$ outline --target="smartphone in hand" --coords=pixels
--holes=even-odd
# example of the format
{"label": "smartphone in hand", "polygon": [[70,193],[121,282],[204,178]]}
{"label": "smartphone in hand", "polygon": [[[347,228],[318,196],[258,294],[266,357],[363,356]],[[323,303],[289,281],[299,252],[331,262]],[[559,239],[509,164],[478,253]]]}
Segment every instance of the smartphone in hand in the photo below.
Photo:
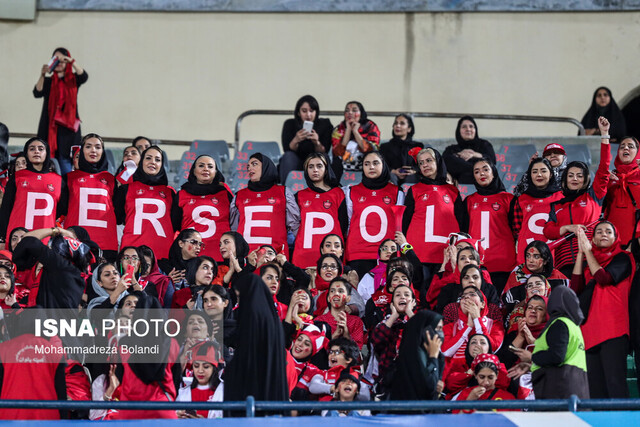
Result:
{"label": "smartphone in hand", "polygon": [[304,121],[303,125],[303,129],[307,132],[312,132],[314,123],[310,121]]}

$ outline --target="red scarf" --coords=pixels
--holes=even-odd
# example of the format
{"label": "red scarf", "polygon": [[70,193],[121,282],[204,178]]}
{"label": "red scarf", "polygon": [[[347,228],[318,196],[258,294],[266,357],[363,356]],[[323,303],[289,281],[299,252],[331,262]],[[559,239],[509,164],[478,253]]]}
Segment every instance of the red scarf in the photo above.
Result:
{"label": "red scarf", "polygon": [[[616,239],[611,246],[604,248],[597,247],[595,244],[592,244],[592,252],[595,258],[599,265],[603,268],[607,266],[615,256],[623,251],[617,229],[613,225],[616,235]],[[585,283],[588,283],[593,277],[589,268],[585,268],[584,274],[585,276]]]}
{"label": "red scarf", "polygon": [[618,182],[614,186],[622,192],[622,194],[614,193],[614,196],[620,206],[629,206],[630,200],[628,193],[628,182],[629,178],[638,173],[640,169],[636,161],[640,158],[640,149],[635,157],[630,164],[623,164],[620,160],[618,155],[616,155],[614,162],[616,176],[618,177]]}
{"label": "red scarf", "polygon": [[[509,317],[509,328],[508,333],[518,331],[518,324],[517,319],[520,317],[524,317],[526,308],[526,306],[533,297],[528,298],[523,306],[520,305],[513,310]],[[537,339],[540,335],[546,326],[547,321],[549,320],[549,315],[547,311],[544,321],[539,325],[535,325],[533,326],[527,325],[533,337]],[[548,306],[548,296],[550,291],[550,287],[546,281],[547,285],[547,292],[545,296],[535,295],[544,299],[545,306]]]}
{"label": "red scarf", "polygon": [[78,90],[75,77],[73,73],[71,64],[68,63],[65,68],[65,73],[64,80],[60,79],[57,73],[53,73],[48,104],[49,127],[48,130],[48,142],[50,149],[50,154],[53,159],[57,150],[57,132],[58,126],[63,126],[74,131],[79,130],[80,121],[77,117],[77,92]]}

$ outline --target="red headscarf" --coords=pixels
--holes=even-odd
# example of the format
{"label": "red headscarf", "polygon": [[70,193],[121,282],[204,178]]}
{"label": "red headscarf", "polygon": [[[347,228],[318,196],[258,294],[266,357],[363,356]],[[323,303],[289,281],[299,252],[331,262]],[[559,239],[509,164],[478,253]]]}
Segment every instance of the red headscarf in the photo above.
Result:
{"label": "red headscarf", "polygon": [[498,357],[496,355],[488,353],[483,353],[478,355],[474,358],[474,359],[470,367],[472,371],[475,371],[476,366],[480,363],[485,362],[489,362],[493,364],[498,368],[500,365],[500,361]]}
{"label": "red headscarf", "polygon": [[[619,253],[623,251],[619,234],[617,228],[611,223],[607,221],[603,221],[594,226],[594,234],[595,236],[595,231],[599,225],[604,223],[609,224],[613,227],[616,239],[610,247],[602,248],[598,247],[594,244],[592,244],[592,252],[595,258],[599,264],[603,268],[609,264],[613,258]],[[585,269],[585,278],[587,282],[591,279],[591,277],[586,278],[588,273],[590,277],[590,269]]]}
{"label": "red headscarf", "polygon": [[[614,162],[615,172],[618,179],[617,183],[611,184],[616,188],[612,191],[621,191],[621,194],[614,193],[613,196],[616,200],[616,203],[621,206],[628,206],[626,203],[630,202],[628,195],[628,180],[640,170],[640,167],[637,162],[640,158],[640,146],[635,158],[629,164],[623,164],[620,160],[619,156],[616,154]],[[621,205],[621,202],[625,204]]]}
{"label": "red headscarf", "polygon": [[48,103],[48,114],[49,118],[48,137],[47,141],[50,148],[50,154],[53,159],[57,150],[57,132],[58,126],[63,126],[74,131],[78,130],[81,121],[77,117],[77,94],[78,90],[75,77],[73,74],[71,63],[67,63],[65,70],[64,81],[59,77],[57,73],[53,73]]}

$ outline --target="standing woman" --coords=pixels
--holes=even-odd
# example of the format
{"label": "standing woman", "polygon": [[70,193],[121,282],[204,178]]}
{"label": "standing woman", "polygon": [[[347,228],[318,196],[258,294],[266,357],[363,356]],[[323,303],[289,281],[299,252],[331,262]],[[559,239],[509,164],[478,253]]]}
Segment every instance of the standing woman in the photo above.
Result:
{"label": "standing woman", "polygon": [[[285,183],[288,173],[293,170],[301,170],[304,161],[312,153],[329,153],[331,146],[331,135],[333,127],[329,119],[319,118],[320,112],[318,101],[312,95],[304,95],[295,103],[294,118],[287,119],[283,124],[282,137],[283,155],[279,161],[280,182]],[[305,122],[312,122],[313,126],[310,131],[303,126]]]}
{"label": "standing woman", "polygon": [[248,187],[239,191],[233,199],[230,208],[230,216],[231,228],[243,235],[250,247],[251,251],[258,249],[262,245],[270,245],[275,248],[281,253],[288,254],[288,233],[296,235],[300,222],[300,211],[290,190],[281,185],[277,185],[278,177],[276,165],[268,158],[260,153],[254,153],[250,158],[247,166],[249,178]]}
{"label": "standing woman", "polygon": [[344,119],[333,131],[332,135],[333,157],[334,155],[333,166],[337,176],[341,176],[343,169],[352,170],[361,170],[364,154],[373,151],[377,150],[380,144],[380,132],[378,126],[372,121],[367,119],[367,114],[362,104],[357,101],[351,101],[346,104],[344,114]]}
{"label": "standing woman", "polygon": [[[586,351],[586,359],[590,393],[591,398],[624,398],[629,396],[626,381],[626,361],[629,344],[629,294],[636,264],[631,260],[631,255],[622,249],[620,240],[614,225],[607,221],[601,221],[594,229],[591,242],[582,229],[577,229],[579,250],[571,281],[571,286],[579,296],[581,308],[587,320],[581,327]],[[584,254],[587,266],[583,273],[583,265],[581,261]]]}
{"label": "standing woman", "polygon": [[593,135],[602,134],[599,128],[599,117],[604,117],[613,124],[609,133],[613,142],[619,142],[626,134],[626,124],[624,116],[614,99],[610,90],[606,87],[600,87],[594,92],[591,105],[585,114],[581,122],[585,129],[586,135]]}
{"label": "standing woman", "polygon": [[182,185],[177,197],[177,202],[172,205],[172,221],[176,229],[183,229],[192,228],[199,232],[204,244],[200,255],[210,256],[218,262],[222,262],[222,258],[218,249],[218,243],[222,234],[230,230],[229,218],[230,204],[234,196],[224,182],[224,178],[212,156],[200,155],[194,162],[189,173],[187,182]]}
{"label": "standing woman", "polygon": [[470,184],[474,183],[473,169],[473,163],[478,159],[483,157],[489,160],[491,164],[495,164],[495,152],[490,142],[478,137],[476,121],[470,116],[463,116],[458,122],[455,133],[457,144],[453,145],[447,147],[442,155],[447,167],[447,171],[451,174],[454,179],[463,184]]}
{"label": "standing woman", "polygon": [[488,159],[477,159],[473,164],[473,170],[474,182],[477,192],[467,197],[464,201],[463,219],[462,230],[467,232],[474,238],[479,240],[485,251],[483,263],[490,273],[492,282],[500,295],[506,283],[508,276],[516,264],[515,242],[509,222],[509,214],[513,195],[507,192],[498,174],[496,166]]}
{"label": "standing woman", "polygon": [[407,114],[401,114],[395,117],[392,130],[392,139],[380,146],[380,151],[391,170],[392,178],[393,182],[399,185],[418,182],[416,174],[416,161],[409,153],[410,150],[415,148],[420,149],[424,147],[423,144],[412,139],[415,129],[412,118]]}
{"label": "standing woman", "polygon": [[[600,154],[600,161],[593,184],[590,183],[589,168],[584,162],[576,161],[569,163],[562,176],[561,186],[564,197],[560,201],[552,203],[549,220],[544,227],[544,234],[548,239],[556,240],[581,228],[586,231],[588,237],[592,236],[593,226],[587,227],[601,216],[602,203],[607,192],[607,186],[609,179],[609,169],[610,157],[609,140],[605,137],[609,129],[609,124],[606,118],[600,117],[599,124],[602,136]],[[576,260],[578,245],[574,235],[556,247],[554,255],[555,267],[568,277]]]}
{"label": "standing woman", "polygon": [[115,190],[115,178],[108,170],[108,164],[103,141],[101,137],[93,132],[83,138],[79,156],[79,170],[73,171],[66,175],[66,180],[69,193],[69,200],[65,222],[65,226],[80,226],[85,228],[94,242],[105,252],[105,258],[114,261],[118,252],[117,227],[113,201]]}
{"label": "standing woman", "polygon": [[315,265],[313,261],[317,255],[317,248],[322,240],[328,233],[337,235],[341,239],[345,235],[348,227],[348,219],[344,193],[339,187],[339,183],[330,167],[328,157],[322,153],[311,153],[304,163],[304,175],[308,188],[301,190],[295,194],[295,199],[300,210],[301,223],[296,240],[292,263],[301,268],[306,268]]}
{"label": "standing woman", "polygon": [[349,186],[344,188],[349,220],[349,230],[347,238],[347,245],[346,258],[352,268],[356,270],[360,278],[375,266],[380,243],[386,239],[393,239],[395,234],[395,217],[391,208],[395,205],[402,205],[404,200],[404,193],[395,185],[389,182],[390,178],[389,168],[380,153],[376,151],[367,154],[363,160],[363,178],[360,184]]}
{"label": "standing woman", "polygon": [[[78,112],[77,97],[79,87],[88,80],[88,74],[71,56],[67,49],[60,47],[54,50],[53,55],[57,59],[57,64],[53,70],[49,69],[48,65],[42,65],[41,74],[33,90],[34,98],[44,98],[37,134],[39,138],[48,142],[51,149],[50,156],[57,158],[63,175],[72,170],[71,149],[72,145],[80,145],[81,139],[80,121]],[[51,73],[51,77],[46,77],[46,73]]]}
{"label": "standing woman", "polygon": [[513,198],[510,208],[510,217],[513,233],[517,241],[517,260],[519,264],[525,262],[525,247],[534,240],[546,241],[543,232],[543,227],[549,219],[550,205],[563,197],[548,159],[536,158],[529,165],[524,184],[524,192],[520,196]]}
{"label": "standing woman", "polygon": [[[606,199],[605,218],[615,225],[620,235],[621,243],[626,247],[632,238],[637,237],[638,226],[637,226],[636,214],[640,200],[640,167],[637,162],[640,158],[639,141],[633,137],[624,137],[618,147],[617,155],[614,161],[615,168],[609,183]],[[603,139],[609,135],[602,135]]]}
{"label": "standing woman", "polygon": [[125,225],[121,243],[122,246],[134,246],[147,245],[152,249],[157,259],[166,258],[173,240],[174,229],[171,220],[171,209],[175,196],[175,191],[169,185],[164,165],[163,152],[158,146],[151,146],[142,153],[141,167],[138,167],[133,176],[133,183],[118,187],[115,200],[117,223]]}
{"label": "standing woman", "polygon": [[7,231],[23,226],[29,230],[54,227],[56,219],[67,205],[68,193],[66,186],[60,175],[52,171],[53,163],[50,158],[49,145],[43,140],[35,137],[28,140],[25,144],[23,152],[27,155],[27,168],[19,171],[8,181],[0,210],[0,238],[4,241]]}
{"label": "standing woman", "polygon": [[459,222],[463,208],[458,189],[446,181],[447,169],[441,155],[437,150],[430,148],[424,148],[417,155],[419,182],[408,189],[405,203],[406,207],[403,217],[403,233],[407,236],[407,240],[415,245],[415,251],[421,262],[427,266],[428,273],[425,278],[429,283],[431,278],[440,267],[444,258],[444,251],[449,241],[449,234],[460,231]]}

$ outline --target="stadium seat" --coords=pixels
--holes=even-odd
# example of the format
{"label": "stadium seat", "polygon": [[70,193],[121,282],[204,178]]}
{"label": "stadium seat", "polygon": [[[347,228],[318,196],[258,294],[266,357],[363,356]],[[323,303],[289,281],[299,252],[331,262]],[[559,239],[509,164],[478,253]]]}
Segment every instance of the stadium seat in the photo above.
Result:
{"label": "stadium seat", "polygon": [[308,187],[305,180],[303,171],[290,171],[286,178],[285,185],[288,189],[294,193],[295,193]]}
{"label": "stadium seat", "polygon": [[246,153],[250,156],[254,153],[259,152],[268,157],[277,165],[282,154],[280,148],[280,144],[274,141],[263,142],[255,141],[245,141],[240,151]]}
{"label": "stadium seat", "polygon": [[458,184],[458,186],[457,187],[463,200],[468,196],[472,194],[476,193],[476,189],[474,185],[472,184]]}
{"label": "stadium seat", "polygon": [[505,187],[507,192],[513,193],[515,187],[520,181],[522,177],[526,171],[517,173],[509,172],[505,172],[501,174],[501,178]]}
{"label": "stadium seat", "polygon": [[226,141],[222,140],[195,140],[191,143],[190,150],[191,152],[195,153],[195,158],[201,155],[208,155],[214,158],[224,175],[228,170],[231,159],[229,149]]}
{"label": "stadium seat", "polygon": [[527,144],[523,145],[503,145],[496,154],[496,165],[500,174],[509,172],[512,173],[521,173],[527,170],[531,156],[537,151],[535,145],[531,144]]}
{"label": "stadium seat", "polygon": [[574,144],[570,145],[564,145],[567,157],[568,162],[575,161],[581,161],[585,163],[589,166],[591,166],[591,160],[592,162],[591,153],[589,147],[585,144]]}
{"label": "stadium seat", "polygon": [[342,176],[340,182],[342,186],[355,185],[360,183],[362,179],[362,171],[344,171]]}
{"label": "stadium seat", "polygon": [[195,155],[191,150],[187,150],[182,154],[181,159],[177,168],[175,171],[177,178],[177,190],[187,181],[190,169],[195,159]]}
{"label": "stadium seat", "polygon": [[113,150],[107,149],[105,150],[106,154],[108,163],[108,170],[111,174],[115,174],[116,171],[119,165],[115,159],[115,158]]}
{"label": "stadium seat", "polygon": [[406,194],[408,191],[410,187],[414,185],[414,183],[403,183],[401,187],[404,193]]}
{"label": "stadium seat", "polygon": [[231,188],[234,193],[241,189],[246,188],[249,180],[248,173],[247,169],[248,159],[247,153],[243,153],[237,153],[232,162],[228,178],[228,184]]}

